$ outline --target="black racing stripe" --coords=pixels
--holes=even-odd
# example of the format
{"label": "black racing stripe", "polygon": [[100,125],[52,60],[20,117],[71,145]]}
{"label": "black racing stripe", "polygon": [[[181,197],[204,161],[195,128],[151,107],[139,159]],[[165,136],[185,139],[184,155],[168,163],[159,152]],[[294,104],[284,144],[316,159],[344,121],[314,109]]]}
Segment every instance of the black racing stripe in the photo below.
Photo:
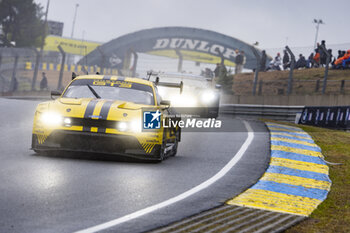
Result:
{"label": "black racing stripe", "polygon": [[125,77],[118,77],[118,79],[116,80],[121,81],[125,81]]}
{"label": "black racing stripe", "polygon": [[[96,100],[91,100],[88,104],[85,111],[84,116],[85,119],[92,115],[96,105],[99,102]],[[91,129],[91,127],[83,126],[83,131],[90,131]]]}
{"label": "black racing stripe", "polygon": [[110,109],[112,104],[113,104],[113,101],[106,101],[103,105],[101,109],[100,115],[100,119],[106,120]]}
{"label": "black racing stripe", "polygon": [[106,74],[103,78],[103,80],[110,80],[111,78],[111,76],[107,75]]}
{"label": "black racing stripe", "polygon": [[[99,120],[100,119],[103,120],[107,120],[107,117],[110,109],[113,103],[113,101],[108,101],[104,103],[101,109],[100,116]],[[98,128],[98,132],[101,133],[105,133],[106,129],[107,128]]]}

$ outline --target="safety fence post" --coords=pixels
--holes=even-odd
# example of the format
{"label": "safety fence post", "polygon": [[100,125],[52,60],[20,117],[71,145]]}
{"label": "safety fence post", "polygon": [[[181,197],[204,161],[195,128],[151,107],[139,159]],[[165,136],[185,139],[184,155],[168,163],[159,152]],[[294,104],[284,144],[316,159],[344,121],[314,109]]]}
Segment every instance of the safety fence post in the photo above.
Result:
{"label": "safety fence post", "polygon": [[318,80],[316,81],[315,92],[318,92],[319,90],[320,84],[320,80]]}
{"label": "safety fence post", "polygon": [[100,45],[98,48],[97,46],[97,51],[101,54],[102,60],[101,58],[100,69],[100,74],[104,74],[105,65],[106,57],[104,53],[103,52],[100,47],[101,47]]}
{"label": "safety fence post", "polygon": [[323,86],[322,90],[322,94],[325,94],[327,85],[328,71],[330,60],[330,54],[327,50],[324,45],[322,45],[320,46],[323,51],[326,55],[327,56],[326,59],[326,63],[324,75]]}
{"label": "safety fence post", "polygon": [[89,72],[84,64],[83,66],[82,64],[82,70],[87,76],[89,73]]}
{"label": "safety fence post", "polygon": [[345,80],[341,80],[340,93],[343,94],[344,92],[345,84]]}
{"label": "safety fence post", "polygon": [[258,95],[262,95],[262,90],[263,82],[261,79],[259,82],[258,93]]}
{"label": "safety fence post", "polygon": [[[3,95],[5,88],[5,81],[3,77],[2,77],[0,72],[0,78],[1,84],[0,82],[1,91],[1,95]],[[0,52],[0,71],[1,71],[2,59],[2,55]]]}
{"label": "safety fence post", "polygon": [[183,57],[183,56],[179,49],[176,49],[175,51],[179,58],[178,65],[178,72],[182,72]]}
{"label": "safety fence post", "polygon": [[37,77],[39,67],[40,59],[40,54],[36,48],[32,48],[32,49],[35,53],[36,58],[34,67],[34,71],[32,80],[31,89],[33,91],[35,91],[35,88]]}
{"label": "safety fence post", "polygon": [[295,57],[293,53],[287,45],[285,48],[288,53],[290,54],[291,58],[290,68],[288,80],[287,93],[287,95],[290,95],[292,93],[293,89],[293,74],[295,62]]}
{"label": "safety fence post", "polygon": [[250,47],[252,51],[256,58],[257,64],[256,62],[256,67],[254,77],[252,93],[254,97],[256,94],[256,90],[258,79],[258,75],[260,67],[260,56],[254,46],[252,46]]}
{"label": "safety fence post", "polygon": [[19,57],[17,53],[15,56],[14,66],[13,67],[12,76],[10,84],[10,91],[12,92],[17,90],[17,87],[18,83],[16,78],[16,74],[18,63],[18,61]]}
{"label": "safety fence post", "polygon": [[62,58],[60,70],[58,83],[57,90],[61,90],[62,86],[62,81],[64,68],[65,64],[66,54],[60,45],[58,45],[58,48],[61,54],[62,54]]}
{"label": "safety fence post", "polygon": [[137,66],[138,56],[136,52],[132,50],[132,52],[134,56],[133,64],[132,69],[132,77],[135,77],[136,75],[136,70]]}

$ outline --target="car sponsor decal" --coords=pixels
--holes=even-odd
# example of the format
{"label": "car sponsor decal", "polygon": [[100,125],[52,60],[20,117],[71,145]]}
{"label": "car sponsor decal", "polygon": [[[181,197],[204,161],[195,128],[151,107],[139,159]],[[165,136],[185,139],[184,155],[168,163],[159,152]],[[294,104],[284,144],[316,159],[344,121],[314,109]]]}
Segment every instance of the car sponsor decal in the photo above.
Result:
{"label": "car sponsor decal", "polygon": [[92,84],[92,85],[97,86],[106,86],[126,88],[131,88],[133,84],[130,82],[126,82],[123,80],[94,80]]}
{"label": "car sponsor decal", "polygon": [[47,138],[47,135],[41,134],[37,134],[36,137],[37,135],[37,140],[39,144],[43,144]]}
{"label": "car sponsor decal", "polygon": [[110,80],[111,78],[111,76],[107,75],[106,74],[103,78],[103,80]]}
{"label": "car sponsor decal", "polygon": [[[91,100],[88,104],[87,106],[84,114],[84,118],[88,118],[93,115],[94,110],[96,105],[98,102],[98,100]],[[89,127],[83,126],[83,130],[84,132],[86,131],[90,131],[91,129],[91,127]]]}

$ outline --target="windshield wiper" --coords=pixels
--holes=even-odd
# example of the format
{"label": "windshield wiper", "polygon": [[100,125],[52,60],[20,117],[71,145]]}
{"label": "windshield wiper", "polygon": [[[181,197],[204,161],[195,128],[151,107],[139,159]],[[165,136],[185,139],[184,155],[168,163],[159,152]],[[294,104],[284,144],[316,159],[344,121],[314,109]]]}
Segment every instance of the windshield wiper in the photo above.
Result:
{"label": "windshield wiper", "polygon": [[100,99],[101,98],[93,88],[88,84],[87,85],[90,90],[95,96],[96,98]]}

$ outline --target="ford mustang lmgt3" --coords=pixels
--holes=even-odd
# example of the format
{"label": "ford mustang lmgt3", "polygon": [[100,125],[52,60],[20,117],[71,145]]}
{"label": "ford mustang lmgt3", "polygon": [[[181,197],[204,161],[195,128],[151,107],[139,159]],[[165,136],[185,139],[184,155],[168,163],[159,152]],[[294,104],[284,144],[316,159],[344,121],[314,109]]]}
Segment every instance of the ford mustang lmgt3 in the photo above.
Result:
{"label": "ford mustang lmgt3", "polygon": [[52,92],[51,96],[60,96],[56,99],[38,104],[35,114],[32,135],[32,148],[36,153],[61,150],[68,151],[95,152],[99,153],[114,154],[161,161],[167,156],[176,154],[181,132],[180,127],[163,127],[162,120],[169,120],[174,115],[169,107],[170,101],[162,101],[158,93],[156,84],[150,81],[136,78],[127,78],[114,76],[92,75],[84,75],[76,78],[67,86],[63,93]]}

